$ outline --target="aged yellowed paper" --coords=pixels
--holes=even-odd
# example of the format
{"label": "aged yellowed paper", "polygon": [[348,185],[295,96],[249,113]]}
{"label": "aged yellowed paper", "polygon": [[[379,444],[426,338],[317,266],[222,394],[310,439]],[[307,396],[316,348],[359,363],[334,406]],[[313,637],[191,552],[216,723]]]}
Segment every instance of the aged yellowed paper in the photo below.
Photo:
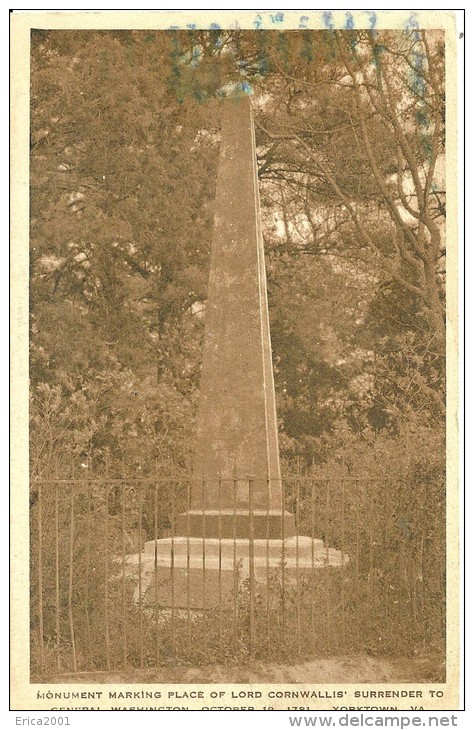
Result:
{"label": "aged yellowed paper", "polygon": [[78,709],[459,710],[459,569],[457,225],[457,28],[449,11],[185,11],[12,13],[12,298],[13,364],[11,703],[14,710],[73,710]]}

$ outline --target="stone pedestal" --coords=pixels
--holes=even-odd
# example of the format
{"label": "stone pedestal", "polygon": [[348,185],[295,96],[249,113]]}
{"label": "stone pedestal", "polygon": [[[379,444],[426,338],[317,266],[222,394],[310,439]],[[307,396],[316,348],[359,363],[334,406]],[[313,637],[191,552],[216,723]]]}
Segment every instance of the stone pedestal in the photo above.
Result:
{"label": "stone pedestal", "polygon": [[255,591],[265,591],[268,582],[283,575],[286,585],[296,584],[298,577],[308,577],[323,568],[340,567],[348,562],[348,558],[336,549],[324,546],[323,541],[305,536],[295,536],[285,539],[247,539],[176,537],[147,542],[142,556],[132,555],[127,557],[128,574],[137,581],[134,599],[136,603],[141,603],[137,579],[140,566],[142,599],[149,605],[156,603],[164,608],[200,610],[224,605],[231,606],[242,582],[253,576]]}

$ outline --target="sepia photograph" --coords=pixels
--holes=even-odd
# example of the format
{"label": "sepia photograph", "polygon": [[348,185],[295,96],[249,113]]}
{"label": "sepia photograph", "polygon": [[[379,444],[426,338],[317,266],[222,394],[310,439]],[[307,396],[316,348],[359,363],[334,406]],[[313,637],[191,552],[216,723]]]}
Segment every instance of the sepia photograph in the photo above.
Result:
{"label": "sepia photograph", "polygon": [[[140,685],[143,699],[131,704],[172,704],[191,710],[200,685],[228,686],[224,709],[407,709],[427,705],[428,687],[457,687],[456,640],[449,642],[449,625],[457,633],[458,585],[449,590],[448,564],[457,562],[457,525],[446,517],[457,503],[457,464],[447,490],[447,440],[456,451],[457,433],[445,396],[456,376],[456,306],[446,309],[456,272],[456,155],[448,146],[455,103],[447,90],[447,39],[455,24],[421,22],[415,13],[367,11],[360,23],[349,13],[295,11],[289,28],[287,11],[251,12],[249,24],[233,22],[224,11],[207,11],[206,22],[150,23],[142,10],[143,27],[107,27],[107,10],[103,25],[75,19],[76,27],[28,19],[28,225],[25,322],[28,329],[28,451],[22,455],[28,505],[22,529],[29,546],[23,595],[29,623],[23,641],[33,695],[51,709],[78,709],[65,688],[126,684],[102,709],[128,709],[124,700]],[[186,687],[174,701],[146,689],[178,684]],[[357,707],[349,707],[348,686],[359,685]],[[452,189],[447,184],[447,168],[455,172]],[[450,645],[455,663],[448,672]]]}

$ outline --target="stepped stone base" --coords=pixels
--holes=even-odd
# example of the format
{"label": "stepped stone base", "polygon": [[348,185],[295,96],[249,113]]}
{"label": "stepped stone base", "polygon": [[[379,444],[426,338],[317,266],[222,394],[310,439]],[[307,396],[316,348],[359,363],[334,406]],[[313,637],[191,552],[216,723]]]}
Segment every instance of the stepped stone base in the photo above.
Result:
{"label": "stepped stone base", "polygon": [[335,548],[324,547],[323,541],[304,536],[293,536],[287,539],[253,540],[245,539],[178,537],[146,542],[144,553],[131,555],[126,558],[128,574],[138,582],[138,571],[141,566],[141,598],[139,585],[135,588],[134,602],[153,606],[156,602],[160,607],[191,608],[197,610],[219,606],[232,605],[234,595],[243,581],[253,575],[256,590],[265,590],[267,582],[272,578],[282,574],[282,563],[285,567],[284,574],[286,584],[296,583],[298,577],[310,576],[317,570],[327,567],[340,567],[348,563],[348,557]]}

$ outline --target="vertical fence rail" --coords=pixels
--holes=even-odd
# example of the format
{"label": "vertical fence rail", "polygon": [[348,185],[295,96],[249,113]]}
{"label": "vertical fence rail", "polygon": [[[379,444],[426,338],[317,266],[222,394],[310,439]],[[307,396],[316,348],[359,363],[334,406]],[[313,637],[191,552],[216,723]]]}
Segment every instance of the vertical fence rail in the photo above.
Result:
{"label": "vertical fence rail", "polygon": [[90,556],[91,544],[91,524],[92,504],[93,500],[92,493],[92,481],[87,481],[87,501],[86,524],[85,566],[85,608],[86,630],[86,634],[87,652],[89,660],[89,665],[91,669],[94,667],[94,657],[92,639],[92,632],[90,616],[90,584],[91,560]]}
{"label": "vertical fence rail", "polygon": [[255,652],[255,565],[254,522],[254,497],[255,479],[249,476],[248,481],[249,513],[249,656],[253,659]]}
{"label": "vertical fence rail", "polygon": [[[388,506],[387,489],[382,490],[382,505],[381,548],[383,554],[388,548],[389,521],[390,517],[388,513]],[[390,643],[392,643],[392,632],[390,631],[389,616],[389,598],[388,594],[389,588],[389,581],[386,575],[382,575],[382,579],[383,583],[382,587],[383,593],[383,617],[384,635],[389,637]]]}
{"label": "vertical fence rail", "polygon": [[342,631],[342,642],[345,647],[346,641],[346,598],[345,575],[346,568],[345,561],[346,542],[345,531],[345,482],[343,478],[341,485],[341,599]]}
{"label": "vertical fence rail", "polygon": [[138,584],[139,606],[139,657],[140,667],[143,668],[144,664],[144,645],[143,608],[143,591],[142,572],[143,568],[142,563],[142,523],[143,519],[142,488],[142,483],[139,479],[137,483],[138,497],[138,540],[139,544],[138,563]]}
{"label": "vertical fence rail", "polygon": [[237,644],[238,640],[238,633],[239,629],[238,622],[238,597],[239,575],[239,566],[237,562],[237,496],[238,482],[235,473],[232,480],[233,490],[232,500],[233,508],[233,519],[232,524],[233,546],[233,608],[233,633],[234,643]]}
{"label": "vertical fence rail", "polygon": [[122,563],[121,580],[122,596],[121,594],[122,604],[122,656],[123,666],[126,670],[128,663],[127,632],[127,602],[126,579],[126,493],[125,484],[122,480],[120,485],[121,503],[121,559]]}
{"label": "vertical fence rail", "polygon": [[191,555],[190,526],[191,493],[191,482],[187,479],[186,486],[186,628],[188,652],[191,653],[192,643],[191,620]]}
{"label": "vertical fence rail", "polygon": [[[155,661],[157,666],[159,665],[160,657],[160,641],[159,622],[158,599],[158,514],[158,481],[155,481],[153,488],[153,526],[154,552],[153,588],[154,592],[154,611],[153,609],[154,622]],[[158,477],[157,465],[155,461],[155,476]]]}
{"label": "vertical fence rail", "polygon": [[[106,652],[106,666],[109,671],[111,664],[110,659],[110,637],[109,614],[109,562],[110,558],[109,553],[109,485],[108,481],[105,481],[104,488],[104,510],[105,514],[104,539],[105,546],[104,581],[104,625]],[[108,475],[106,473],[106,479],[108,479]]]}
{"label": "vertical fence rail", "polygon": [[219,474],[218,483],[218,535],[219,539],[218,552],[218,611],[219,621],[218,636],[219,650],[222,651],[223,639],[223,596],[222,592],[223,588],[222,583],[222,535],[223,537],[222,528],[222,478]]}
{"label": "vertical fence rail", "polygon": [[355,584],[354,589],[355,613],[354,620],[354,624],[356,628],[357,635],[360,635],[360,628],[361,622],[359,610],[361,603],[361,591],[360,568],[360,508],[359,504],[360,500],[361,490],[360,480],[356,478],[355,483],[355,548],[355,576],[354,580]]}
{"label": "vertical fence rail", "polygon": [[54,490],[54,533],[55,555],[55,615],[56,637],[56,650],[58,671],[61,671],[61,636],[60,613],[60,564],[59,531],[59,486],[56,482]]}
{"label": "vertical fence rail", "polygon": [[300,466],[298,461],[298,477],[296,487],[295,521],[296,529],[296,611],[296,623],[297,645],[298,656],[300,656],[302,648],[301,641],[301,590],[300,567],[299,541],[300,529],[300,496],[301,474]]}
{"label": "vertical fence rail", "polygon": [[286,503],[285,486],[283,483],[281,493],[281,507],[282,511],[281,526],[282,543],[281,560],[281,637],[282,645],[284,646],[286,642],[286,553],[285,542],[286,536],[285,521]]}
{"label": "vertical fence rail", "polygon": [[266,537],[265,556],[265,564],[266,584],[265,597],[266,619],[266,639],[267,651],[271,650],[271,634],[270,630],[271,622],[271,616],[270,612],[271,602],[270,569],[270,515],[271,493],[272,487],[270,474],[267,474],[266,481],[266,528],[265,533]]}
{"label": "vertical fence rail", "polygon": [[42,484],[38,482],[37,489],[37,503],[38,505],[37,516],[38,541],[37,539],[38,549],[37,565],[38,575],[38,622],[39,632],[38,637],[39,655],[40,671],[44,672],[44,624],[43,601],[43,496]]}
{"label": "vertical fence rail", "polygon": [[75,526],[75,513],[74,511],[75,503],[74,484],[70,484],[70,522],[69,545],[69,572],[68,595],[68,606],[69,626],[71,646],[73,671],[77,672],[77,662],[73,607],[74,575],[74,548]]}
{"label": "vertical fence rail", "polygon": [[[176,639],[175,635],[176,613],[176,595],[175,591],[176,587],[175,575],[176,577],[175,564],[175,489],[171,488],[171,513],[170,517],[171,529],[171,549],[170,572],[171,596],[171,620],[170,633],[171,653],[174,657],[176,653]],[[174,466],[172,463],[172,473],[174,473]]]}
{"label": "vertical fence rail", "polygon": [[316,487],[314,477],[311,481],[311,536],[312,540],[311,549],[311,601],[310,614],[311,632],[312,648],[314,653],[316,649],[316,630],[315,626],[316,618],[316,607],[315,594],[316,582],[314,577],[315,567],[315,512],[316,508],[315,487]]}
{"label": "vertical fence rail", "polygon": [[206,504],[206,480],[203,475],[202,482],[202,524],[201,522],[202,530],[202,616],[203,620],[202,622],[203,632],[202,637],[204,650],[206,649],[207,643],[207,627],[206,604],[206,510],[205,512]]}
{"label": "vertical fence rail", "polygon": [[374,539],[373,530],[374,508],[374,483],[369,481],[368,483],[369,497],[369,518],[368,523],[369,527],[368,531],[369,549],[369,564],[368,587],[369,600],[372,601],[373,597],[374,571]]}
{"label": "vertical fence rail", "polygon": [[360,585],[359,587],[360,569],[360,509],[359,505],[360,497],[360,480],[357,478],[355,482],[356,493],[355,494],[355,560],[356,582],[356,587],[357,595],[359,595]]}
{"label": "vertical fence rail", "polygon": [[326,553],[325,557],[326,561],[325,582],[325,595],[326,631],[326,649],[329,653],[331,645],[331,608],[329,584],[330,575],[329,572],[330,561],[329,554],[330,530],[329,526],[330,506],[330,489],[329,480],[326,480],[326,490],[325,499],[326,503],[325,516],[325,541]]}

